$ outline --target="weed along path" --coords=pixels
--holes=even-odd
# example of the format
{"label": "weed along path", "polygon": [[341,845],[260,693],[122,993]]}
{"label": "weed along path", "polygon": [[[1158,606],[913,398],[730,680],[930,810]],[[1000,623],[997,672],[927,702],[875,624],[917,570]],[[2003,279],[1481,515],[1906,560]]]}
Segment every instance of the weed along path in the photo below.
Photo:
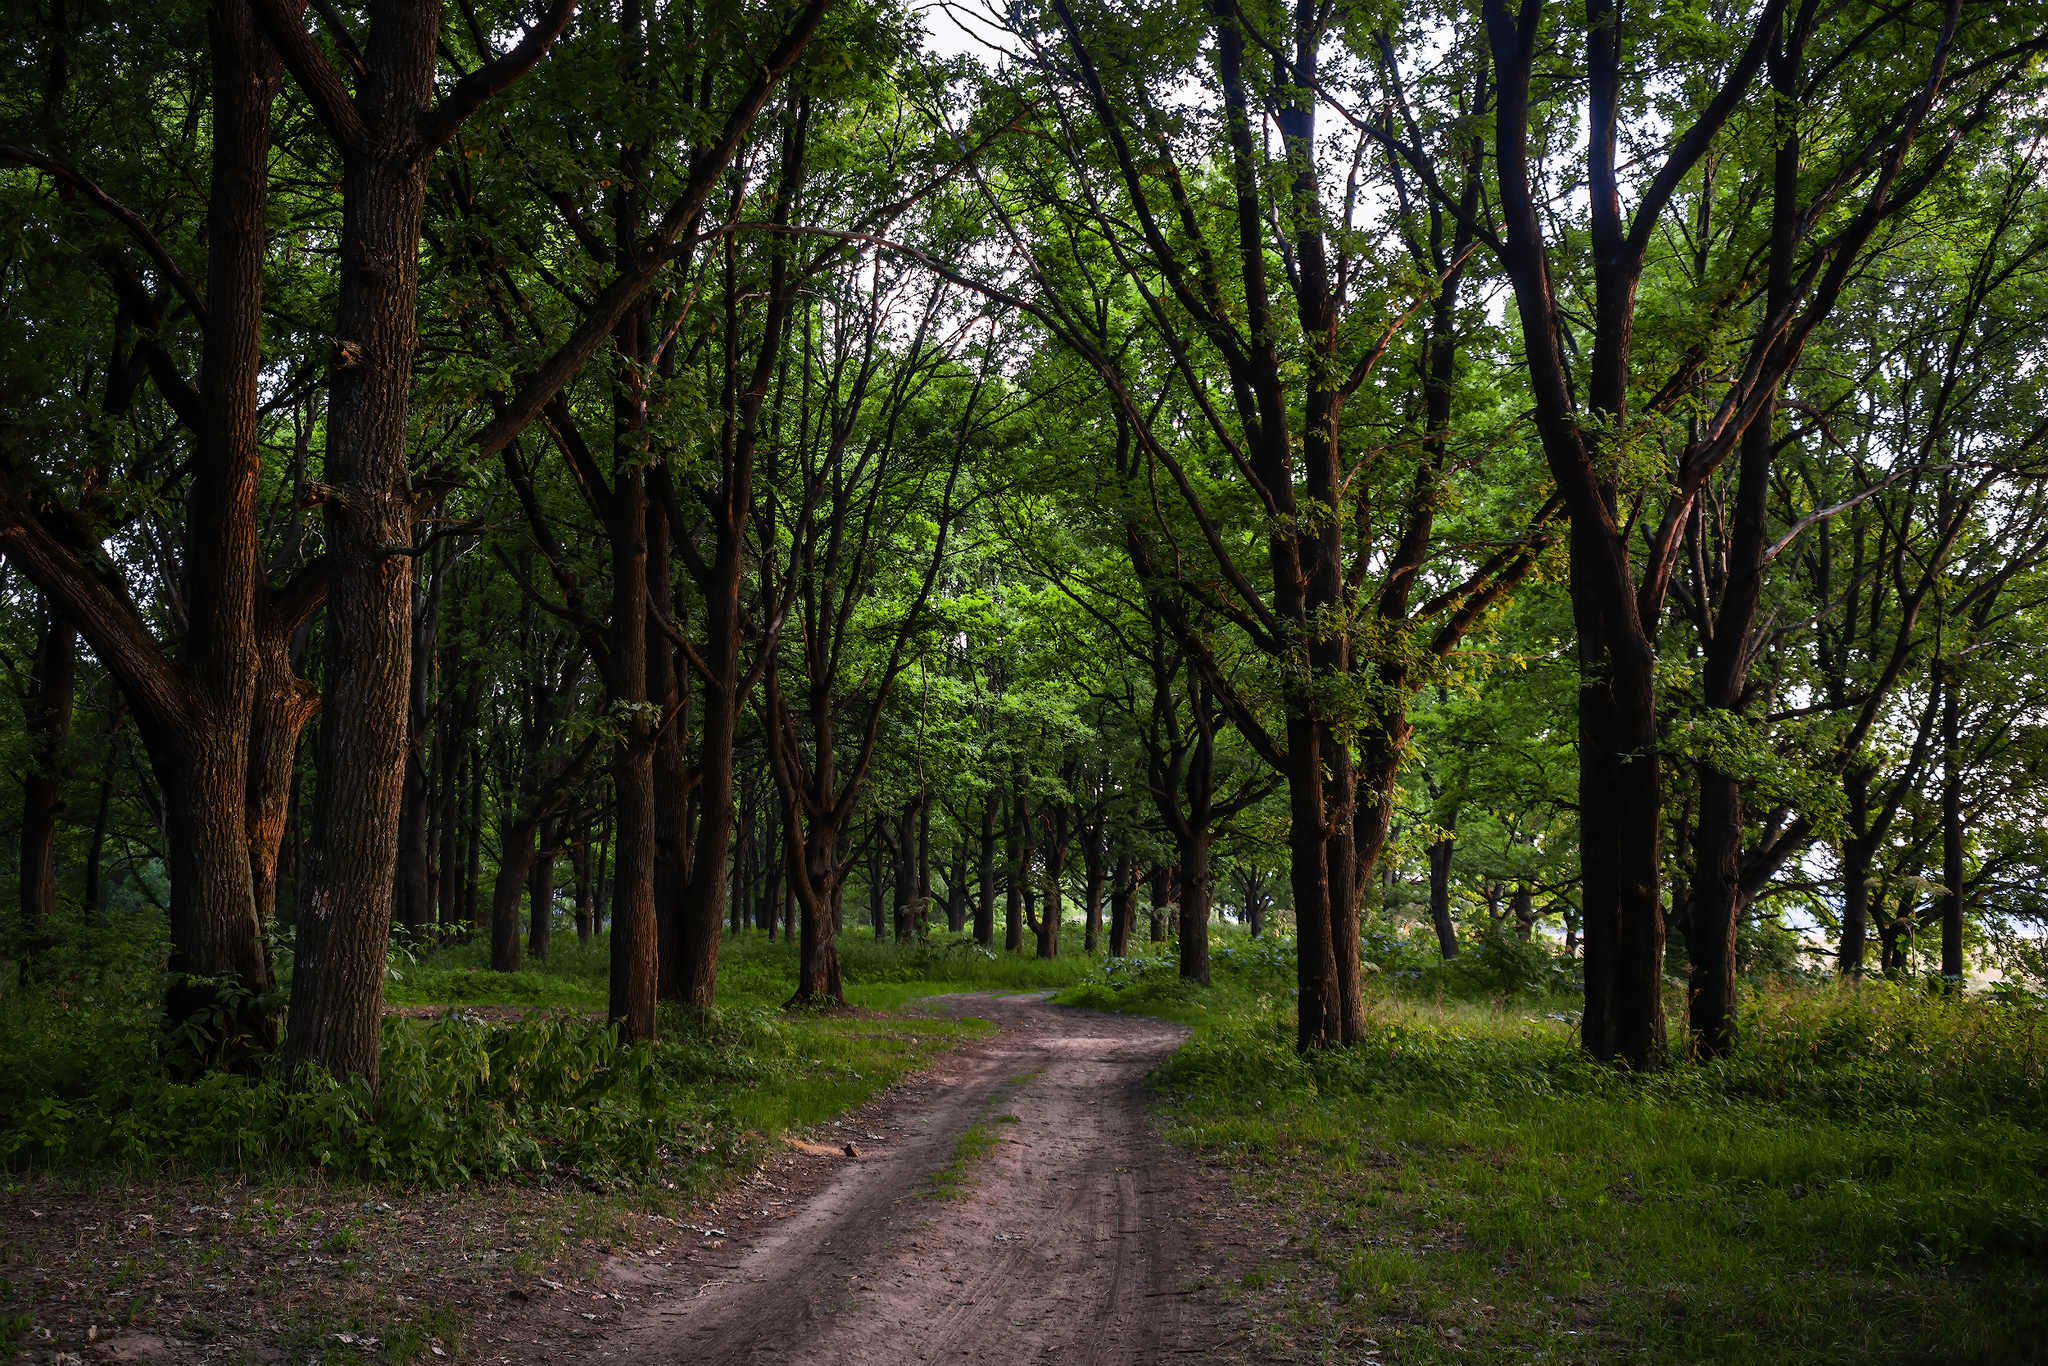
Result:
{"label": "weed along path", "polygon": [[1218,1336],[1192,1294],[1196,1281],[1175,1199],[1177,1176],[1153,1138],[1142,1109],[1141,1079],[1181,1043],[1186,1030],[1157,1020],[1061,1009],[1037,997],[972,996],[927,1000],[926,1011],[991,1019],[1000,1031],[941,1057],[889,1110],[891,1129],[844,1122],[833,1134],[856,1146],[858,1157],[839,1156],[812,1196],[753,1238],[730,1241],[699,1256],[718,1263],[714,1277],[689,1290],[669,1278],[689,1267],[615,1266],[620,1287],[639,1280],[645,1308],[605,1331],[601,1352],[643,1363],[984,1363],[1138,1363],[1194,1359]]}

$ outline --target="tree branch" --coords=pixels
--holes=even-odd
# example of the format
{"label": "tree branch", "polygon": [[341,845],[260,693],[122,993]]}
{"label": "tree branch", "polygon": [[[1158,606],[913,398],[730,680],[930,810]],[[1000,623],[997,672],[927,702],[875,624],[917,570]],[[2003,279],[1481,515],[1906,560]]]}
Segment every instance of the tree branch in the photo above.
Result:
{"label": "tree branch", "polygon": [[0,159],[35,167],[77,191],[121,224],[153,260],[169,282],[186,301],[202,327],[206,327],[208,315],[203,297],[166,248],[140,217],[97,185],[74,170],[44,155],[10,144],[0,143]]}

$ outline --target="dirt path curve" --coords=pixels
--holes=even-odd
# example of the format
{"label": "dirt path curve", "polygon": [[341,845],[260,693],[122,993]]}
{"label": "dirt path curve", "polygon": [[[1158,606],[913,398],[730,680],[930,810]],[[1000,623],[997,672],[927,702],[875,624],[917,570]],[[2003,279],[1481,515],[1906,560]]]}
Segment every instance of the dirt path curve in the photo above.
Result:
{"label": "dirt path curve", "polygon": [[[1053,1007],[1038,997],[955,996],[926,1002],[931,1012],[991,1018],[1001,1031],[934,1062],[926,1098],[895,1109],[899,1138],[879,1145],[856,1135],[863,1153],[801,1207],[730,1257],[730,1275],[605,1334],[613,1353],[648,1363],[788,1363],[792,1366],[857,1366],[861,1363],[1082,1363],[1105,1366],[1191,1359],[1215,1338],[1205,1310],[1189,1298],[1194,1279],[1171,1196],[1176,1185],[1141,1110],[1141,1079],[1183,1041],[1185,1029],[1159,1021]],[[930,1177],[955,1160],[962,1134],[978,1123],[995,1148],[965,1161],[958,1195],[934,1199]]]}

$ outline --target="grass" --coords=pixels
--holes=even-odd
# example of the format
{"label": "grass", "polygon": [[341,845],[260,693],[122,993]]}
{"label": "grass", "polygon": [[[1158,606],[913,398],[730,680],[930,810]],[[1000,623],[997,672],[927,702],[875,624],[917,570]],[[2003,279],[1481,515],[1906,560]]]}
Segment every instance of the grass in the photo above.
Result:
{"label": "grass", "polygon": [[971,1184],[974,1170],[983,1158],[994,1151],[1000,1141],[996,1125],[1005,1120],[1017,1122],[1013,1115],[976,1120],[956,1137],[948,1162],[933,1172],[927,1179],[924,1193],[933,1200],[950,1201],[959,1198]]}
{"label": "grass", "polygon": [[1759,984],[1747,999],[1741,1053],[1636,1079],[1589,1063],[1573,1044],[1570,998],[1500,995],[1480,1002],[1419,995],[1383,972],[1370,998],[1370,1035],[1357,1049],[1309,1060],[1292,1053],[1291,964],[1278,944],[1221,951],[1215,988],[1179,988],[1160,967],[1123,965],[1068,993],[1066,999],[1188,1020],[1196,1033],[1160,1075],[1169,1137],[1232,1173],[1246,1215],[1285,1255],[1234,1277],[1229,1292],[1260,1307],[1269,1351],[1307,1360],[1401,1362],[1782,1362],[2002,1362],[2038,1359],[2048,1318],[2048,1016],[2038,1006],[1926,995],[1880,983],[1854,988]]}
{"label": "grass", "polygon": [[602,934],[586,944],[558,934],[550,959],[507,974],[488,970],[488,947],[478,942],[392,958],[386,989],[394,1007],[464,1006],[433,1019],[386,1017],[378,1092],[350,1082],[289,1086],[261,1056],[247,1055],[245,1073],[166,1070],[167,1043],[155,1022],[161,987],[150,945],[129,945],[123,953],[87,953],[41,986],[0,999],[0,1171],[120,1169],[130,1173],[223,1170],[284,1176],[309,1167],[342,1179],[396,1179],[436,1184],[554,1173],[599,1186],[658,1180],[683,1190],[710,1180],[770,1139],[859,1105],[939,1051],[987,1027],[975,1021],[883,1019],[919,997],[967,989],[1038,990],[1071,986],[1093,971],[1094,960],[1078,952],[1050,961],[990,952],[959,936],[899,944],[849,934],[841,943],[850,1011],[784,1011],[795,984],[795,946],[748,935],[725,944],[716,1008],[702,1017],[664,1009],[655,1045],[624,1045],[602,1022],[610,948]]}
{"label": "grass", "polygon": [[[881,1013],[940,991],[1037,990],[1080,982],[1095,966],[1084,954],[1046,963],[944,940],[899,946],[850,936],[843,944],[852,1010],[783,1010],[795,978],[792,946],[748,937],[725,944],[717,1008],[704,1018],[663,1010],[658,1045],[623,1048],[601,1023],[609,945],[557,936],[550,961],[492,974],[482,945],[449,946],[416,960],[395,954],[387,990],[395,1006],[459,1006],[436,1019],[387,1018],[379,1095],[340,1085],[288,1091],[272,1074],[166,1077],[156,1011],[155,942],[83,951],[31,990],[0,996],[0,1362],[20,1348],[77,1353],[111,1330],[207,1344],[208,1354],[271,1355],[327,1366],[396,1366],[487,1354],[511,1304],[540,1284],[598,1285],[609,1257],[690,1258],[743,1224],[793,1166],[777,1139],[859,1107],[985,1023]],[[562,1332],[537,1297],[524,1333]],[[711,1211],[703,1228],[684,1222],[696,1206]],[[953,1170],[967,1179],[972,1153]]]}
{"label": "grass", "polygon": [[[607,945],[558,936],[552,962],[490,974],[473,944],[394,964],[394,1003],[494,1007],[504,1019],[389,1020],[380,1096],[335,1087],[293,1097],[264,1077],[165,1078],[152,1013],[157,978],[114,954],[0,1006],[0,1165],[16,1173],[9,1194],[161,1190],[164,1219],[225,1197],[189,1194],[195,1181],[232,1189],[250,1239],[307,1243],[362,1297],[315,1296],[279,1312],[276,1332],[333,1361],[418,1359],[439,1338],[452,1353],[462,1324],[368,1284],[355,1268],[412,1252],[395,1220],[481,1228],[461,1257],[478,1274],[529,1274],[581,1249],[680,1237],[676,1203],[764,1177],[775,1138],[856,1107],[982,1024],[889,1014],[942,991],[1057,991],[1066,1002],[1185,1020],[1193,1038],[1157,1075],[1168,1138],[1229,1175],[1248,1242],[1281,1254],[1205,1276],[1254,1308],[1266,1351],[1299,1360],[1416,1362],[1807,1362],[2018,1361],[2039,1356],[2048,1278],[2048,1017],[2032,999],[1957,999],[1877,982],[1855,989],[1776,982],[1749,991],[1738,1055],[1636,1078],[1591,1064],[1574,1045],[1570,969],[1525,946],[1490,944],[1444,965],[1423,945],[1383,931],[1368,945],[1370,1030],[1358,1047],[1308,1059],[1293,1053],[1292,944],[1219,935],[1210,988],[1180,982],[1165,945],[1128,960],[990,954],[955,937],[906,945],[842,938],[850,1011],[789,1011],[794,947],[747,936],[724,945],[717,1010],[702,1019],[664,1011],[659,1045],[623,1048],[588,1013],[603,1009]],[[229,1333],[203,1288],[222,1268],[206,1235],[164,1251],[165,1277],[192,1282],[186,1299],[140,1312],[193,1319],[190,1337]],[[1000,1100],[959,1141],[926,1193],[954,1199],[1000,1136]],[[373,1212],[376,1191],[482,1182],[460,1218]],[[25,1331],[26,1283],[0,1285],[1,1346]],[[108,1282],[100,1321],[135,1319],[133,1286]],[[20,1240],[3,1274],[63,1254]],[[259,1205],[300,1211],[277,1229]]]}

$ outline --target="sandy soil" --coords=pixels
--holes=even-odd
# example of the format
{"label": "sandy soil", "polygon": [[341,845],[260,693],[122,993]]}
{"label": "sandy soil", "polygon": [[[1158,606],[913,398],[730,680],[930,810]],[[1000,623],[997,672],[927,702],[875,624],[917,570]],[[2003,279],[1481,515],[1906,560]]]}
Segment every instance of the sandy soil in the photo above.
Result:
{"label": "sandy soil", "polygon": [[[993,1019],[1001,1033],[948,1054],[889,1110],[886,1130],[843,1121],[837,1132],[859,1149],[793,1210],[722,1246],[718,1277],[688,1288],[674,1282],[703,1265],[614,1264],[614,1284],[647,1307],[607,1324],[597,1356],[665,1362],[833,1364],[932,1362],[1121,1364],[1195,1358],[1220,1336],[1210,1311],[1192,1299],[1199,1282],[1175,1193],[1188,1179],[1171,1168],[1152,1136],[1141,1107],[1141,1079],[1182,1041],[1185,1030],[1159,1021],[1060,1009],[1037,997],[940,997],[928,1010]],[[995,1142],[977,1156],[960,1138],[974,1126]],[[933,1174],[958,1175],[953,1186],[934,1189]]]}

